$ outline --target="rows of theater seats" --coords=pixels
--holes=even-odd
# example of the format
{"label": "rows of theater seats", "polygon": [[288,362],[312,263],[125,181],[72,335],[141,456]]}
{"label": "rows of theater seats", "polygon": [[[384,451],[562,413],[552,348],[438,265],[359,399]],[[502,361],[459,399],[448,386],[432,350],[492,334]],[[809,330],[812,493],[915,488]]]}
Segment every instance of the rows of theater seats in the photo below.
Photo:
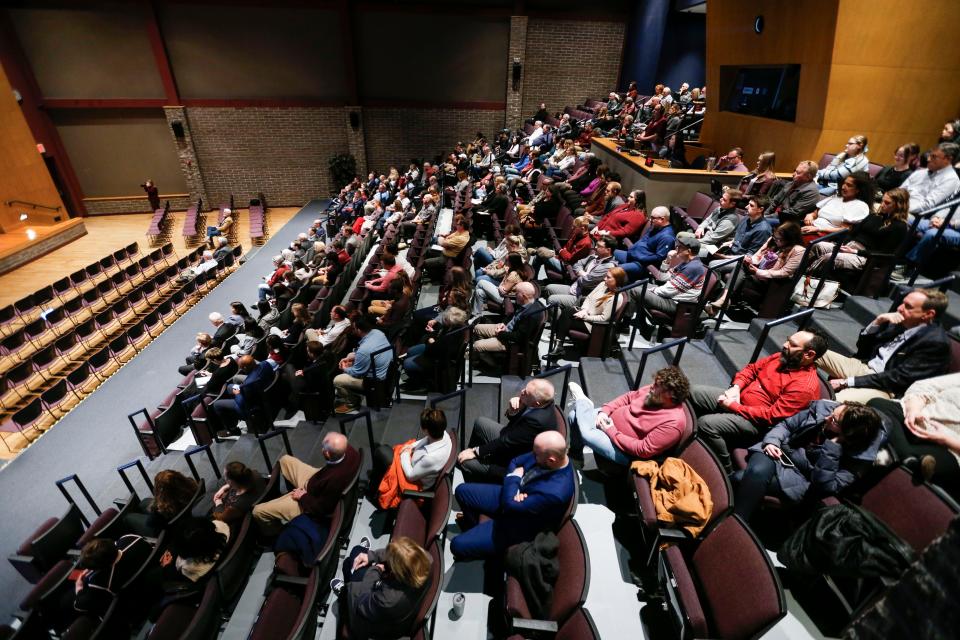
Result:
{"label": "rows of theater seats", "polygon": [[34,440],[146,345],[233,269],[240,248],[219,263],[217,268],[186,284],[178,279],[180,273],[200,262],[202,249],[178,259],[169,243],[141,257],[138,243],[133,243],[31,294],[0,310],[1,343],[0,390],[2,397],[3,439],[7,454],[14,454]]}

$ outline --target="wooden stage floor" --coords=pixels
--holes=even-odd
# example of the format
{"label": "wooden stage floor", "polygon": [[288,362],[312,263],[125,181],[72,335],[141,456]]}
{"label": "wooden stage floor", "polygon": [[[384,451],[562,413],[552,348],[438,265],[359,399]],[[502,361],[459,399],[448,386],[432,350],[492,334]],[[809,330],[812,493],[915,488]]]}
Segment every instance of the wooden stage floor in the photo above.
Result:
{"label": "wooden stage floor", "polygon": [[[87,230],[86,235],[34,261],[0,276],[0,306],[5,306],[31,293],[37,289],[53,282],[135,241],[140,243],[141,251],[149,247],[145,233],[153,214],[100,215],[82,218]],[[280,207],[268,209],[268,228],[271,235],[277,231],[299,211],[301,207]],[[183,255],[194,247],[187,247],[181,234],[184,212],[175,212],[170,215],[173,219],[172,242],[178,255]],[[237,236],[245,251],[251,246],[249,235],[249,219],[246,209],[240,209]],[[210,215],[216,216],[215,210]]]}

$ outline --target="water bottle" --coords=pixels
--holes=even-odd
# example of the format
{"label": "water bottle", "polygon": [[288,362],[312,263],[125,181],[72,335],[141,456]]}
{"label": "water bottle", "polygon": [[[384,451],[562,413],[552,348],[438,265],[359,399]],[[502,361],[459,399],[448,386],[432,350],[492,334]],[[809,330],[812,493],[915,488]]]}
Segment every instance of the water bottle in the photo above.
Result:
{"label": "water bottle", "polygon": [[454,593],[452,607],[450,613],[451,620],[459,620],[463,615],[465,607],[465,596],[463,592]]}

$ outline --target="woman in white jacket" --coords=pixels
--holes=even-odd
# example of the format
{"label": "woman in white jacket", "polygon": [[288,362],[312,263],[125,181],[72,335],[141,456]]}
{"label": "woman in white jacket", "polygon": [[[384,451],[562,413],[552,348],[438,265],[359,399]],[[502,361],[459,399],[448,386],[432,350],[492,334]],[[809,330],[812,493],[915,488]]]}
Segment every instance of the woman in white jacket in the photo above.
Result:
{"label": "woman in white jacket", "polygon": [[576,330],[588,333],[592,330],[592,323],[610,321],[614,315],[614,298],[617,298],[617,309],[623,308],[627,301],[627,295],[616,296],[616,291],[627,284],[628,280],[626,272],[621,267],[615,267],[607,270],[603,283],[596,287],[584,299],[578,308],[572,307],[564,308],[557,322],[556,331],[557,347],[547,356],[555,360],[563,356],[564,352],[563,344],[570,330]]}

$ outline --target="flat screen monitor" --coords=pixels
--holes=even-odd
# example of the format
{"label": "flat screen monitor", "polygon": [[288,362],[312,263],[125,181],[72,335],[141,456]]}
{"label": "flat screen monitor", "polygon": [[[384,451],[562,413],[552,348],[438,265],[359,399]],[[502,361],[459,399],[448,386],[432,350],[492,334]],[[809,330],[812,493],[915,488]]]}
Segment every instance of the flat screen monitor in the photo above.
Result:
{"label": "flat screen monitor", "polygon": [[761,117],[793,122],[796,118],[796,110],[801,65],[720,66],[720,85],[723,90],[720,110]]}

